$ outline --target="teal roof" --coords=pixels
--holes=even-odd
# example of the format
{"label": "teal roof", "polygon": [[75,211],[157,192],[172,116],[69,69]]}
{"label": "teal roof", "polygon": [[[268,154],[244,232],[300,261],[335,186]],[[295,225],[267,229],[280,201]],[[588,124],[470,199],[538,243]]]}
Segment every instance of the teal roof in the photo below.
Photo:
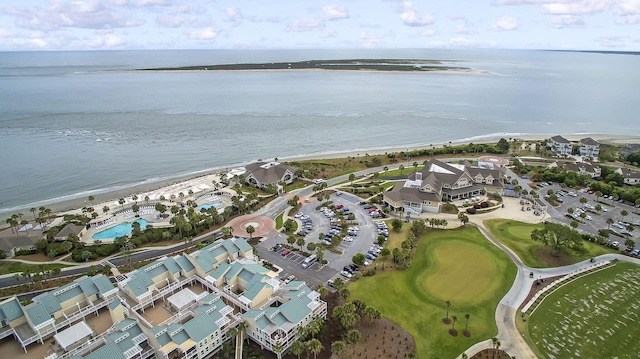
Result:
{"label": "teal roof", "polygon": [[146,287],[148,287],[154,284],[153,281],[147,273],[141,268],[140,270],[136,271],[132,276],[140,280],[142,284]]}
{"label": "teal roof", "polygon": [[246,312],[241,316],[251,318],[255,318],[261,314],[263,313],[263,311],[257,310],[250,310]]}
{"label": "teal roof", "polygon": [[199,342],[213,333],[219,329],[214,320],[210,316],[206,315],[200,315],[190,320],[184,324],[184,329],[195,342]]}
{"label": "teal roof", "polygon": [[270,272],[270,270],[258,264],[253,264],[249,263],[244,265],[246,269],[247,269],[253,272],[263,274]]}
{"label": "teal roof", "polygon": [[243,264],[242,264],[238,262],[234,262],[231,266],[231,268],[227,272],[224,277],[228,280],[234,278],[243,268]]}
{"label": "teal roof", "polygon": [[204,297],[199,300],[200,303],[206,303],[213,304],[220,300],[220,298],[218,295],[214,295],[210,293]]}
{"label": "teal roof", "polygon": [[306,305],[306,303],[298,298],[293,298],[279,307],[282,314],[284,316],[292,323],[297,324],[302,321],[305,317],[311,313],[311,309]]}
{"label": "teal roof", "polygon": [[140,296],[148,291],[148,287],[143,284],[141,280],[136,277],[131,280],[127,283],[127,285],[133,292],[136,296]]}
{"label": "teal roof", "polygon": [[44,294],[39,296],[38,296],[33,299],[34,301],[35,302],[43,304],[46,309],[47,309],[48,313],[52,314],[62,309],[58,300],[51,292],[48,292]]}
{"label": "teal roof", "polygon": [[117,344],[121,351],[124,352],[125,352],[130,349],[137,346],[137,345],[133,343],[131,334],[130,336],[124,339],[119,341]]}
{"label": "teal roof", "polygon": [[12,298],[12,299],[0,305],[0,308],[8,321],[12,321],[25,315],[24,314],[21,306],[16,296]]}
{"label": "teal roof", "polygon": [[115,324],[115,328],[119,330],[121,330],[131,324],[136,322],[135,320],[130,318],[127,318]]}
{"label": "teal roof", "polygon": [[288,321],[287,317],[286,317],[280,312],[278,312],[278,313],[268,318],[271,322],[277,326],[280,326]]}
{"label": "teal roof", "polygon": [[90,277],[83,277],[85,278],[80,278],[75,281],[79,284],[79,285],[86,296],[91,296],[97,293],[98,293],[98,289],[94,283],[93,279]]}
{"label": "teal roof", "polygon": [[156,339],[160,346],[163,346],[167,344],[172,341],[171,337],[166,333],[164,333],[162,334],[156,338]]}
{"label": "teal roof", "polygon": [[215,262],[210,256],[201,254],[199,256],[195,258],[196,263],[200,268],[206,272],[209,272],[213,270]]}
{"label": "teal roof", "polygon": [[39,303],[33,303],[28,306],[24,308],[25,313],[30,320],[33,325],[38,325],[43,323],[51,319],[51,314],[47,310],[43,304]]}
{"label": "teal roof", "polygon": [[182,256],[177,256],[176,259],[177,264],[186,272],[188,272],[196,268],[193,265],[186,257]]}
{"label": "teal roof", "polygon": [[174,273],[180,272],[181,268],[173,257],[167,257],[163,262],[164,266],[168,269],[171,274],[176,274]]}
{"label": "teal roof", "polygon": [[84,355],[84,359],[126,359],[118,345],[114,343],[110,343],[103,346],[89,354],[85,356]]}
{"label": "teal roof", "polygon": [[215,279],[218,279],[222,277],[228,270],[231,266],[230,264],[226,262],[222,262],[210,276]]}
{"label": "teal roof", "polygon": [[244,238],[238,237],[234,239],[235,246],[236,245],[241,251],[246,252],[251,251],[253,248]]}
{"label": "teal roof", "polygon": [[184,331],[186,330],[182,330],[178,332],[175,335],[171,336],[173,341],[177,344],[179,345],[183,343],[189,339],[190,338],[188,334]]}
{"label": "teal roof", "polygon": [[210,251],[208,251],[214,259],[220,256],[221,255],[227,255],[227,251],[224,246],[220,246]]}
{"label": "teal roof", "polygon": [[263,289],[268,288],[272,288],[269,284],[265,283],[257,283],[253,285],[242,295],[248,299],[253,301],[253,300]]}
{"label": "teal roof", "polygon": [[146,272],[150,278],[155,278],[162,275],[167,273],[168,269],[163,265],[161,265],[147,271]]}
{"label": "teal roof", "polygon": [[77,286],[73,288],[68,290],[56,296],[57,300],[61,303],[78,296],[84,296],[84,293],[80,286]]}
{"label": "teal roof", "polygon": [[245,269],[243,269],[238,275],[238,277],[248,282],[253,278],[255,274]]}
{"label": "teal roof", "polygon": [[118,299],[114,300],[110,303],[109,303],[108,307],[112,310],[114,310],[122,304]]}
{"label": "teal roof", "polygon": [[240,250],[239,249],[231,239],[230,239],[222,241],[222,244],[226,249],[228,253],[236,253]]}
{"label": "teal roof", "polygon": [[[272,324],[270,320],[265,316],[262,316],[256,320],[256,326],[263,330],[268,326]],[[246,313],[245,314],[246,316]]]}
{"label": "teal roof", "polygon": [[114,289],[114,284],[112,283],[111,282],[107,276],[101,274],[96,276],[92,277],[95,284],[101,294],[103,294],[109,291]]}

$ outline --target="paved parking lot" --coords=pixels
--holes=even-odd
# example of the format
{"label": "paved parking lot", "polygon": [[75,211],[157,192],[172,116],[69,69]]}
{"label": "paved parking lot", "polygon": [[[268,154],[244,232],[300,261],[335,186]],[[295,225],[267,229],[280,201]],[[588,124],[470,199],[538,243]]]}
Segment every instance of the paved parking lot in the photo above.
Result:
{"label": "paved parking lot", "polygon": [[[576,196],[565,195],[560,197],[563,202],[557,207],[549,206],[547,211],[554,221],[568,225],[572,222],[571,218],[566,217],[569,208],[577,209],[584,206],[579,200],[582,196],[587,199],[587,204],[594,206],[600,204],[604,210],[599,212],[592,210],[586,212],[591,218],[591,220],[581,219],[582,222],[577,229],[597,236],[599,229],[606,229],[610,226],[606,223],[607,219],[611,218],[617,222],[622,220],[621,212],[625,210],[630,214],[624,218],[624,222],[633,223],[640,221],[640,216],[634,213],[639,211],[637,208],[600,197],[599,202],[596,202],[596,195],[581,191],[565,190],[568,192],[574,192]],[[540,191],[541,197],[547,194],[548,189],[552,189],[556,191],[561,189],[559,185],[555,185],[543,187]],[[630,237],[636,241],[636,249],[640,246],[640,231],[633,231]],[[618,240],[623,243],[623,238],[611,236],[610,240]]]}
{"label": "paved parking lot", "polygon": [[[287,244],[285,235],[281,234],[273,238],[268,239],[259,244],[257,248],[261,258],[284,269],[279,278],[284,279],[293,274],[297,280],[304,280],[311,286],[326,282],[330,278],[340,277],[340,272],[344,266],[351,263],[351,258],[358,253],[366,253],[378,236],[376,226],[366,210],[358,204],[362,199],[353,195],[345,193],[339,196],[333,194],[331,198],[335,205],[342,205],[355,215],[355,222],[359,228],[357,236],[352,236],[353,242],[343,242],[336,248],[343,252],[342,256],[329,251],[325,251],[324,258],[329,262],[325,267],[318,271],[318,262],[309,268],[303,268],[302,263],[305,257],[293,252],[283,256],[270,250],[276,243]],[[319,233],[329,233],[331,228],[329,219],[321,212],[314,209],[319,206],[319,202],[314,201],[303,206],[299,211],[308,216],[313,224],[313,228],[305,237],[305,252],[307,244],[311,242],[320,243]],[[297,224],[303,223],[299,219]],[[295,213],[288,214],[293,217]]]}

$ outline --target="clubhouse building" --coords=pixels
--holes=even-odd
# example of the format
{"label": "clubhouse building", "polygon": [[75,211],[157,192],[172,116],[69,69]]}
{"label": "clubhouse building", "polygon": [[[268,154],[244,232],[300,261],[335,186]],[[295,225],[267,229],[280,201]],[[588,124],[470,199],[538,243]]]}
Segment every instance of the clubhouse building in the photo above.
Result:
{"label": "clubhouse building", "polygon": [[424,212],[438,213],[442,204],[446,202],[472,198],[487,192],[495,192],[501,194],[503,189],[504,168],[483,162],[475,166],[467,161],[457,164],[446,163],[435,159],[428,162],[423,169],[410,174],[407,180],[399,183],[391,190],[383,194],[383,201],[392,210],[397,210],[418,215]]}
{"label": "clubhouse building", "polygon": [[[38,342],[52,346],[46,359],[67,359],[195,358],[200,359],[209,358],[222,348],[222,344],[231,339],[230,331],[234,329],[249,337],[265,349],[276,352],[286,353],[299,334],[299,330],[317,317],[326,318],[327,306],[318,293],[299,281],[285,283],[279,279],[278,274],[260,265],[256,260],[251,246],[241,237],[217,241],[192,253],[162,258],[124,275],[116,275],[114,284],[104,275],[80,278],[69,284],[33,298],[33,303],[23,307],[16,296],[0,302],[0,338],[13,336],[26,351],[29,344]],[[86,322],[86,316],[103,314],[106,307],[113,325],[102,333],[95,333]]]}

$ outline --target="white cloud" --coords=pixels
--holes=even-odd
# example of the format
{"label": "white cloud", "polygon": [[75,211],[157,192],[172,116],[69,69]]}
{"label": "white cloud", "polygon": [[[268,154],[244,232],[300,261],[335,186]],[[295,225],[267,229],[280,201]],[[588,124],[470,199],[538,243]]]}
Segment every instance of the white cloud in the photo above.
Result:
{"label": "white cloud", "polygon": [[169,0],[138,0],[135,2],[136,6],[142,7],[159,6],[166,6],[171,4]]}
{"label": "white cloud", "polygon": [[6,38],[15,36],[15,32],[9,29],[0,27],[0,37],[2,38]]}
{"label": "white cloud", "polygon": [[296,20],[286,26],[285,31],[292,32],[301,32],[310,31],[315,29],[322,28],[326,25],[324,22],[316,18],[310,18],[306,19]]}
{"label": "white cloud", "polygon": [[95,49],[111,49],[122,48],[127,42],[122,38],[116,35],[106,33],[108,34],[97,34],[92,38],[83,42],[82,44],[83,46]]}
{"label": "white cloud", "polygon": [[570,28],[581,27],[585,25],[585,23],[580,15],[559,15],[553,17],[550,22],[551,26],[558,29],[563,28]]}
{"label": "white cloud", "polygon": [[333,30],[331,31],[325,31],[320,34],[320,37],[323,38],[335,38],[337,35],[337,31]]}
{"label": "white cloud", "polygon": [[456,37],[450,39],[449,44],[453,47],[494,47],[496,46],[495,42],[491,41],[486,41],[470,39],[463,37]]}
{"label": "white cloud", "polygon": [[164,27],[178,27],[182,26],[186,24],[192,24],[196,22],[198,18],[194,15],[186,14],[176,14],[172,15],[168,15],[158,16],[156,20],[158,24]]}
{"label": "white cloud", "polygon": [[492,27],[492,29],[496,31],[511,31],[515,30],[519,28],[519,23],[515,18],[507,16],[502,16]]}
{"label": "white cloud", "polygon": [[376,47],[383,43],[384,41],[384,35],[369,33],[364,31],[360,33],[358,41],[361,46],[370,48],[371,47]]}
{"label": "white cloud", "polygon": [[458,34],[471,34],[476,33],[465,23],[463,24],[459,24],[457,27],[455,32]]}
{"label": "white cloud", "polygon": [[543,4],[541,8],[543,13],[557,15],[567,15],[590,14],[602,12],[611,8],[612,0],[576,0],[578,1],[566,2],[567,3],[558,2]]}
{"label": "white cloud", "polygon": [[530,5],[541,4],[552,3],[573,2],[577,0],[495,0],[491,2],[493,3],[491,4],[499,6],[504,5]]}
{"label": "white cloud", "polygon": [[340,6],[333,4],[329,4],[331,5],[324,6],[322,10],[323,10],[324,19],[329,21],[336,20],[345,19],[349,18],[349,14],[348,9],[344,6]]}
{"label": "white cloud", "polygon": [[217,28],[212,27],[208,27],[198,31],[194,31],[189,34],[189,38],[197,40],[210,40],[214,39],[219,36],[221,30]]}
{"label": "white cloud", "polygon": [[230,21],[238,23],[238,22],[242,21],[243,17],[241,10],[239,8],[229,7],[227,8],[226,9],[226,13],[227,17]]}
{"label": "white cloud", "polygon": [[419,33],[423,36],[427,36],[428,37],[433,36],[437,33],[435,29],[431,26],[429,26],[422,29],[423,30]]}
{"label": "white cloud", "polygon": [[403,9],[400,16],[404,24],[410,26],[425,26],[430,25],[434,23],[434,17],[431,15],[420,16],[417,10],[412,2],[405,2],[403,5]]}
{"label": "white cloud", "polygon": [[640,15],[627,15],[622,17],[616,21],[619,24],[628,24],[626,25],[636,24],[640,23]]}

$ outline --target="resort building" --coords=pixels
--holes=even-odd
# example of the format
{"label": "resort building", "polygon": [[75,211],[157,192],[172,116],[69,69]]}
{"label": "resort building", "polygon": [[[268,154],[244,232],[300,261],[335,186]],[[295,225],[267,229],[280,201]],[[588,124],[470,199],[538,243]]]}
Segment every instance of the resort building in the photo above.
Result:
{"label": "resort building", "polygon": [[601,168],[597,165],[593,163],[589,162],[560,162],[556,161],[547,166],[550,168],[559,167],[566,171],[575,172],[579,174],[588,176],[592,178],[599,177],[601,174]]}
{"label": "resort building", "polygon": [[[223,343],[230,339],[229,330],[240,328],[240,322],[247,336],[268,350],[281,349],[285,352],[297,337],[299,328],[307,325],[317,317],[326,318],[327,306],[318,293],[302,282],[285,283],[279,279],[278,274],[258,264],[252,248],[242,237],[217,241],[193,253],[161,258],[127,274],[116,276],[117,286],[105,276],[82,277],[63,287],[34,297],[31,304],[22,307],[16,296],[0,302],[0,338],[13,335],[26,351],[28,345],[37,341],[43,345],[48,337],[54,337],[50,344],[52,350],[47,359],[73,359],[188,358],[207,359],[221,349]],[[108,309],[112,326],[102,333],[94,333],[84,320],[88,314],[98,315]]]}
{"label": "resort building", "polygon": [[628,168],[618,168],[615,172],[622,175],[624,179],[624,183],[628,185],[632,185],[632,186],[640,183],[640,171],[636,171]]}
{"label": "resort building", "polygon": [[274,161],[275,162],[258,162],[246,166],[245,181],[249,184],[262,188],[263,188],[269,185],[277,185],[281,182],[287,184],[291,184],[296,177],[295,174],[296,168],[291,167]]}
{"label": "resort building", "polygon": [[393,210],[399,210],[409,213],[420,214],[424,212],[437,213],[444,202],[471,198],[487,192],[494,192],[502,194],[503,188],[504,169],[487,163],[483,167],[473,166],[470,162],[466,161],[460,164],[452,164],[433,159],[427,163],[421,171],[417,171],[408,176],[408,180],[397,184],[392,190],[383,194],[383,201]]}
{"label": "resort building", "polygon": [[562,157],[570,156],[573,150],[573,146],[570,141],[561,136],[555,136],[550,138],[550,139],[547,143],[547,147],[551,149],[555,155]]}
{"label": "resort building", "polygon": [[38,231],[39,236],[32,235],[28,236],[14,235],[13,234],[7,237],[0,237],[0,250],[4,253],[6,257],[14,257],[18,251],[25,250],[36,250],[36,243],[43,238],[42,237],[41,232]]}
{"label": "resort building", "polygon": [[595,159],[597,159],[599,155],[599,148],[600,146],[598,142],[589,137],[579,140],[580,148],[580,155],[584,157],[589,157]]}
{"label": "resort building", "polygon": [[54,240],[59,241],[66,241],[71,233],[75,234],[76,238],[80,238],[86,231],[86,227],[77,225],[70,223],[64,227],[55,235]]}

